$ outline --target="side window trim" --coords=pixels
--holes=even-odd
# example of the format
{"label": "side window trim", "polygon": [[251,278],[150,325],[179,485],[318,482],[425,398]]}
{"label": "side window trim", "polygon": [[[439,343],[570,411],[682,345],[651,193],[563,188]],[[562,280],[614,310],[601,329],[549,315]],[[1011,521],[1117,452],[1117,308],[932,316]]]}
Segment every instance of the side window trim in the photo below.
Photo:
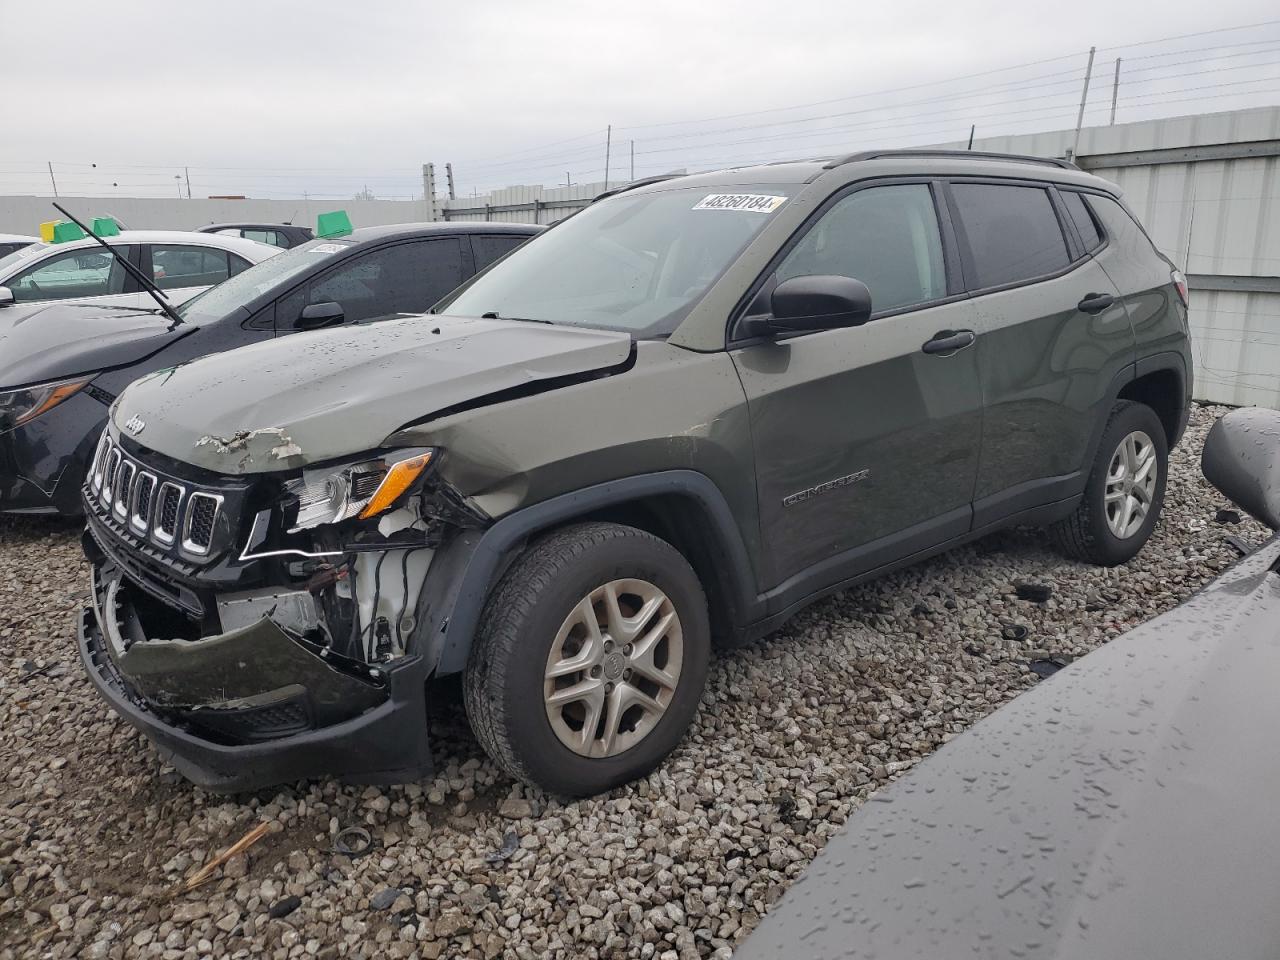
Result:
{"label": "side window trim", "polygon": [[[829,209],[846,197],[863,190],[886,186],[921,184],[929,187],[939,227],[947,292],[946,296],[882,312],[873,312],[870,322],[945,304],[967,297],[960,272],[962,268],[951,223],[950,212],[940,209],[941,198],[938,188],[946,186],[939,178],[922,175],[886,177],[854,182],[840,187],[819,204],[778,249],[731,312],[726,329],[726,349],[733,349],[759,341],[760,337],[745,337],[737,334],[738,325],[744,317],[753,315],[751,311],[765,288],[772,286],[774,274],[785,259]],[[809,331],[781,336],[775,339],[788,340],[801,336],[810,336],[824,331]]]}
{"label": "side window trim", "polygon": [[[966,279],[966,296],[976,297],[1018,288],[1060,277],[1076,269],[1080,261],[1070,258],[1074,250],[1072,243],[1072,234],[1065,231],[1053,192],[1054,184],[1050,181],[1001,178],[974,176],[970,177],[950,176],[945,181],[944,188],[951,215],[954,219],[957,239],[960,249],[960,257]],[[1003,186],[1043,188],[1049,193],[1068,252],[1069,261],[1064,268],[1044,274],[989,287],[976,286],[977,269],[972,256],[972,251],[951,187],[958,184],[976,184]]]}
{"label": "side window trim", "polygon": [[1067,245],[1070,265],[1074,266],[1087,257],[1083,241],[1067,210],[1056,185],[1050,184],[1048,190],[1051,203]]}

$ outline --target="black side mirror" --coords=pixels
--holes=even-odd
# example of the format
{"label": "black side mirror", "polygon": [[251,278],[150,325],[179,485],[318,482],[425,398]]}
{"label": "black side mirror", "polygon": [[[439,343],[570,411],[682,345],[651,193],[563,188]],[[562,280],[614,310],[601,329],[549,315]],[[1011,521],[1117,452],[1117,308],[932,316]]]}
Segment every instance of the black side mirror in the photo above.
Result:
{"label": "black side mirror", "polygon": [[344,310],[341,304],[329,301],[306,305],[301,312],[295,324],[298,329],[309,330],[339,325],[345,321]]}
{"label": "black side mirror", "polygon": [[770,296],[770,316],[752,320],[748,329],[750,335],[762,335],[823,330],[856,326],[866,323],[870,318],[872,310],[871,294],[865,284],[849,277],[829,275],[810,275],[790,278],[779,283]]}
{"label": "black side mirror", "polygon": [[1210,483],[1241,508],[1272,529],[1280,530],[1280,411],[1258,408],[1241,408],[1224,415],[1211,428],[1202,452],[1202,472]]}

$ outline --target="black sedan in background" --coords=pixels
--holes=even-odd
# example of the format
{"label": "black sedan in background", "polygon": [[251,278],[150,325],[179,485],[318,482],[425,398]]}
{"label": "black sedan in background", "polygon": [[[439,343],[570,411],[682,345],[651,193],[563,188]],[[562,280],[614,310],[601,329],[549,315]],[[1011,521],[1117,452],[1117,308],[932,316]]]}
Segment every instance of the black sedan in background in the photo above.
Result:
{"label": "black sedan in background", "polygon": [[[802,958],[1093,960],[1273,960],[1280,955],[1280,838],[1275,809],[1280,790],[1280,763],[1274,733],[1280,725],[1280,537],[1273,537],[1180,607],[1146,623],[1057,673],[945,745],[899,781],[876,793],[848,822],[736,953],[735,960]],[[1253,408],[1232,411],[1214,425],[1204,448],[1203,473],[1217,488],[1269,527],[1280,530],[1280,412]]]}
{"label": "black sedan in background", "polygon": [[309,227],[291,224],[255,223],[215,223],[196,228],[195,232],[223,234],[242,237],[286,249],[290,249],[313,238],[313,232]]}
{"label": "black sedan in background", "polygon": [[469,277],[543,229],[532,225],[492,223],[426,223],[360,228],[344,237],[312,239],[254,266],[168,311],[56,305],[0,319],[0,513],[80,513],[79,489],[110,404],[125,386],[144,374],[269,338],[335,325],[367,323],[400,314],[421,313]]}

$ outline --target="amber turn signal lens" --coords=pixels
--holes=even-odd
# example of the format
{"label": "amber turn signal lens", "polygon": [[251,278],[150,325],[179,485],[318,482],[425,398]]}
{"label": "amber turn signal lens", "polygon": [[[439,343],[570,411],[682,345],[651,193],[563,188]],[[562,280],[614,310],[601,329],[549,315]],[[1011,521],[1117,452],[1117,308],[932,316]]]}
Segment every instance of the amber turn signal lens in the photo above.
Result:
{"label": "amber turn signal lens", "polygon": [[432,460],[433,453],[430,451],[395,463],[387,473],[370,501],[359,514],[359,519],[366,519],[376,516],[393,505],[418,478]]}

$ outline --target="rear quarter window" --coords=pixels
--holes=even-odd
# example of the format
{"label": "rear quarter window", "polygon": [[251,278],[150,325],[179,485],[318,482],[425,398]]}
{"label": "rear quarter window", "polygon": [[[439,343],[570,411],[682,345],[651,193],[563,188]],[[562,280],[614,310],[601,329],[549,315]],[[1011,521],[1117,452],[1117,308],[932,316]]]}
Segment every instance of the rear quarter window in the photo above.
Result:
{"label": "rear quarter window", "polygon": [[974,277],[967,278],[970,288],[982,289],[1026,281],[1058,272],[1069,266],[1070,258],[1065,238],[1047,189],[1041,187],[980,183],[953,183],[951,188],[962,230],[968,244]]}
{"label": "rear quarter window", "polygon": [[1073,191],[1061,190],[1060,195],[1070,218],[1081,238],[1085,251],[1089,253],[1101,245],[1103,238],[1098,226],[1080,194]]}

